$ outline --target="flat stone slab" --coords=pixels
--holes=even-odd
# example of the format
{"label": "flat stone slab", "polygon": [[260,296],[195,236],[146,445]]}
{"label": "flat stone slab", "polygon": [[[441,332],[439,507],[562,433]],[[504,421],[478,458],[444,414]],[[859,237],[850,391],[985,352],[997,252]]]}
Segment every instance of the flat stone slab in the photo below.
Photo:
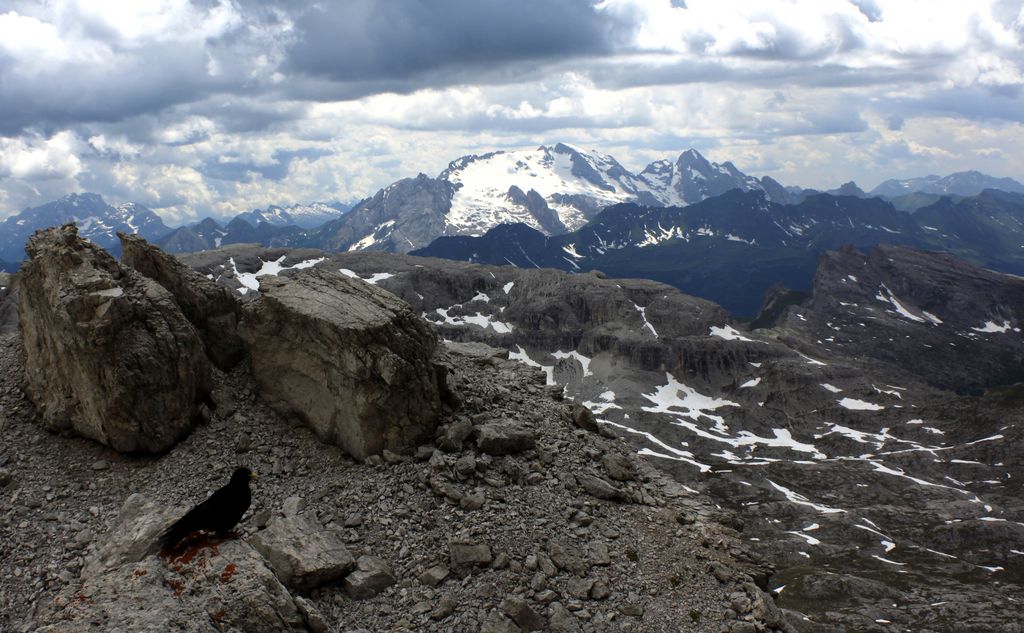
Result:
{"label": "flat stone slab", "polygon": [[278,517],[270,521],[265,529],[253,536],[250,541],[254,548],[262,554],[283,584],[289,587],[302,590],[309,590],[340,579],[355,567],[356,562],[339,538],[332,532],[324,529],[301,514],[289,517]]}

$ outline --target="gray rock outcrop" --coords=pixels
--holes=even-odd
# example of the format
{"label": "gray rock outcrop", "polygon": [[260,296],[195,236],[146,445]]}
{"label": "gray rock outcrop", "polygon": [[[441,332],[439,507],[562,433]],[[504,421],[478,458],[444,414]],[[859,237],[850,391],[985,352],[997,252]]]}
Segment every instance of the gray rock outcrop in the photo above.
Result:
{"label": "gray rock outcrop", "polygon": [[165,253],[139,236],[118,233],[122,248],[121,262],[160,284],[171,293],[185,316],[196,327],[203,339],[210,359],[220,368],[226,370],[235,365],[245,354],[244,346],[238,335],[237,326],[240,313],[238,302],[228,288],[217,284],[189,268],[172,256]]}
{"label": "gray rock outcrop", "polygon": [[36,630],[48,633],[66,633],[101,629],[111,631],[183,631],[189,633],[238,630],[261,632],[308,629],[292,597],[253,547],[241,540],[208,540],[195,543],[177,557],[152,556],[158,533],[183,512],[183,508],[166,508],[136,493],[127,499],[110,534],[87,557],[80,578],[66,587],[54,600],[40,604]]}
{"label": "gray rock outcrop", "polygon": [[308,269],[290,278],[275,277],[261,280],[261,297],[245,306],[241,332],[250,349],[253,374],[265,398],[283,414],[299,416],[323,440],[337,444],[359,460],[386,450],[405,453],[431,437],[442,409],[443,370],[433,362],[437,337],[409,306],[391,294],[366,283],[323,269]]}
{"label": "gray rock outcrop", "polygon": [[372,598],[380,593],[395,583],[396,579],[385,561],[375,556],[361,556],[357,562],[357,569],[349,574],[345,579],[344,584],[346,592],[351,598],[359,600]]}
{"label": "gray rock outcrop", "polygon": [[303,515],[276,518],[252,538],[252,544],[267,560],[279,579],[289,587],[302,590],[310,590],[329,582],[338,580],[355,567],[355,561],[344,545],[334,533],[324,530]]}
{"label": "gray rock outcrop", "polygon": [[41,415],[45,427],[51,430],[71,430],[121,451],[165,452],[192,429],[198,417],[198,406],[209,390],[210,370],[199,335],[164,288],[133,270],[119,265],[108,253],[79,237],[75,226],[71,224],[37,232],[26,245],[29,258],[18,277],[20,330],[26,357],[26,391]]}
{"label": "gray rock outcrop", "polygon": [[14,277],[7,273],[0,272],[0,332],[17,329],[18,321],[17,298],[17,293],[14,284]]}

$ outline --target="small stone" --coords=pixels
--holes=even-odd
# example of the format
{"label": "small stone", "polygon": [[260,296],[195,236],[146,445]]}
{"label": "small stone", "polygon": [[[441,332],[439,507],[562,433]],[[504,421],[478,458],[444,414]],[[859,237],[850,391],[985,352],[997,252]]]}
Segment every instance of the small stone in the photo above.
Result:
{"label": "small stone", "polygon": [[251,447],[251,437],[247,432],[242,432],[239,436],[236,445],[235,449],[236,453],[244,453],[249,451]]}
{"label": "small stone", "polygon": [[476,510],[483,507],[485,500],[485,495],[481,490],[473,493],[464,495],[459,501],[459,504],[462,509],[469,510]]}
{"label": "small stone", "polygon": [[450,570],[446,567],[442,565],[436,565],[429,568],[423,572],[417,577],[420,583],[433,587],[438,585],[445,580],[450,573]]}
{"label": "small stone", "polygon": [[611,560],[608,547],[604,542],[598,541],[592,541],[588,546],[589,560],[595,565],[606,566],[611,564]]}
{"label": "small stone", "polygon": [[604,581],[596,580],[590,590],[589,597],[594,600],[606,600],[610,595],[610,591],[607,585]]}
{"label": "small stone", "polygon": [[577,618],[560,603],[554,602],[549,607],[549,624],[550,630],[556,633],[577,633],[581,630]]}
{"label": "small stone", "polygon": [[529,604],[524,599],[516,597],[510,597],[501,602],[500,608],[504,613],[518,624],[522,631],[527,631],[542,630],[545,625],[544,618],[531,608]]}
{"label": "small stone", "polygon": [[400,455],[389,450],[384,449],[382,453],[382,457],[385,463],[392,465],[401,463],[406,460]]}
{"label": "small stone", "polygon": [[357,569],[346,576],[344,583],[346,593],[353,599],[366,599],[374,597],[390,586],[395,583],[395,578],[384,560],[373,556],[362,556],[356,561]]}
{"label": "small stone", "polygon": [[430,459],[433,454],[435,450],[432,446],[426,445],[422,445],[417,448],[415,454],[415,459],[418,461],[425,461]]}
{"label": "small stone", "polygon": [[100,460],[94,461],[91,466],[92,470],[97,471],[104,471],[109,469],[109,463],[105,460]]}
{"label": "small stone", "polygon": [[574,424],[580,428],[592,432],[597,432],[599,429],[597,421],[592,411],[586,407],[578,404],[574,405],[572,414]]}
{"label": "small stone", "polygon": [[476,459],[471,453],[457,459],[454,468],[455,472],[464,477],[472,476],[476,471]]}
{"label": "small stone", "polygon": [[537,555],[538,566],[542,573],[549,577],[556,575],[557,571],[557,568],[551,558],[547,555],[542,553]]}
{"label": "small stone", "polygon": [[287,497],[282,505],[282,514],[286,517],[293,517],[303,510],[305,506],[303,499],[298,496]]}
{"label": "small stone", "polygon": [[594,584],[594,580],[575,577],[570,579],[567,584],[567,593],[574,598],[581,599],[587,599],[590,595],[591,590]]}
{"label": "small stone", "polygon": [[587,473],[576,473],[577,480],[587,493],[599,499],[617,501],[625,501],[627,498],[623,491],[601,478]]}
{"label": "small stone", "polygon": [[361,514],[357,513],[350,513],[345,516],[343,524],[346,527],[360,527],[363,523],[363,518]]}
{"label": "small stone", "polygon": [[489,546],[481,544],[477,544],[457,543],[453,542],[449,544],[450,552],[451,564],[456,567],[469,566],[484,566],[490,564],[492,560],[492,554]]}
{"label": "small stone", "polygon": [[505,422],[484,424],[477,427],[477,446],[482,452],[492,455],[509,455],[532,449],[535,445],[535,435],[532,430],[522,425]]}
{"label": "small stone", "polygon": [[0,488],[5,487],[11,483],[12,479],[12,475],[9,470],[0,468]]}
{"label": "small stone", "polygon": [[300,596],[296,596],[293,601],[307,625],[308,629],[313,633],[327,633],[329,627],[325,620],[312,602]]}
{"label": "small stone", "polygon": [[722,563],[716,561],[711,563],[711,572],[720,583],[725,583],[732,579],[733,574],[730,569]]}
{"label": "small stone", "polygon": [[435,620],[443,620],[453,613],[457,605],[455,601],[450,598],[446,597],[441,599],[437,607],[431,612],[430,617]]}
{"label": "small stone", "polygon": [[509,556],[504,552],[500,552],[494,559],[491,565],[493,569],[497,569],[499,570],[504,569],[508,567],[510,562]]}
{"label": "small stone", "polygon": [[643,614],[643,608],[639,605],[631,603],[627,603],[621,607],[621,611],[624,615],[636,617],[641,617]]}
{"label": "small stone", "polygon": [[548,604],[557,600],[558,594],[554,591],[549,589],[545,589],[536,593],[535,596],[536,601],[542,604]]}
{"label": "small stone", "polygon": [[520,633],[520,628],[511,620],[497,610],[492,610],[487,617],[480,629],[480,633]]}
{"label": "small stone", "polygon": [[574,574],[582,574],[586,572],[588,568],[587,564],[583,559],[579,549],[575,546],[565,541],[557,540],[553,540],[548,543],[548,553],[552,562],[558,568]]}
{"label": "small stone", "polygon": [[605,470],[612,479],[619,481],[631,481],[635,479],[637,474],[635,464],[628,458],[621,454],[615,453],[611,453],[604,456],[602,460],[602,464]]}
{"label": "small stone", "polygon": [[272,514],[269,509],[264,509],[255,513],[250,521],[250,523],[258,529],[262,529],[267,526],[272,517]]}
{"label": "small stone", "polygon": [[530,587],[533,591],[537,592],[542,590],[547,587],[547,576],[540,572],[536,572],[538,573],[533,574],[530,580]]}
{"label": "small stone", "polygon": [[431,603],[428,601],[420,601],[413,605],[411,612],[416,615],[422,615],[431,612],[433,608]]}
{"label": "small stone", "polygon": [[472,433],[473,427],[469,420],[461,419],[442,427],[437,439],[437,446],[442,450],[448,452],[457,452],[462,450],[463,443]]}

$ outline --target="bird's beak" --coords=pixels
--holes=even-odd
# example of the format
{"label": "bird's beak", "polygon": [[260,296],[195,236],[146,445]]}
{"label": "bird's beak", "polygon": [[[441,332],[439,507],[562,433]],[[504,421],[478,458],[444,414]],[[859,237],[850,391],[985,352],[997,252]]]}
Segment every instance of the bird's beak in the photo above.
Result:
{"label": "bird's beak", "polygon": [[255,472],[250,472],[250,479],[254,480],[257,479],[258,479],[258,474]]}

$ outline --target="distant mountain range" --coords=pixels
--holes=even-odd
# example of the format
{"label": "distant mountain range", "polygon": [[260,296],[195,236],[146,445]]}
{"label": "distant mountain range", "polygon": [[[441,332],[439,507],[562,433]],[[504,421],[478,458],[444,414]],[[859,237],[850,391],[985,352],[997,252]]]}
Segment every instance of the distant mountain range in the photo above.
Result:
{"label": "distant mountain range", "polygon": [[286,226],[296,226],[307,229],[319,226],[329,221],[340,217],[350,210],[353,205],[336,202],[315,202],[307,205],[297,204],[286,207],[272,205],[264,210],[259,209],[239,214],[234,218],[244,220],[255,228],[262,222],[281,227]]}
{"label": "distant mountain range", "polygon": [[155,213],[139,204],[109,205],[97,194],[74,194],[6,219],[0,239],[0,265],[11,270],[22,257],[26,239],[35,229],[76,220],[84,236],[117,252],[116,231],[138,232],[171,253],[204,250],[237,243],[343,251],[411,252],[475,261],[580,270],[600,269],[613,276],[647,277],[667,282],[693,294],[714,299],[738,314],[754,314],[766,288],[777,282],[807,290],[818,253],[850,244],[861,247],[890,243],[948,250],[976,264],[1017,273],[1021,252],[1019,196],[1024,186],[1014,180],[970,172],[886,182],[868,194],[851,181],[825,192],[788,187],[770,178],[748,176],[729,162],[714,163],[691,148],[672,160],[655,161],[634,175],[611,156],[560,143],[531,150],[503,151],[460,157],[434,178],[425,175],[399,180],[352,207],[338,203],[274,206],[240,214],[225,224],[210,218],[188,226],[169,229]]}
{"label": "distant mountain range", "polygon": [[106,203],[101,196],[91,193],[71,194],[53,202],[29,209],[8,218],[0,224],[0,260],[19,262],[25,257],[24,246],[29,236],[38,229],[73,222],[78,224],[80,235],[113,252],[118,252],[120,247],[116,232],[137,233],[150,240],[163,236],[170,230],[155,212],[137,203],[127,203],[115,207]]}
{"label": "distant mountain range", "polygon": [[355,206],[350,213],[313,231],[301,245],[336,250],[377,250],[404,253],[427,245],[441,235],[480,235],[499,225],[521,223],[549,236],[580,228],[609,205],[626,202],[655,207],[692,204],[734,189],[760,191],[770,200],[782,203],[798,201],[802,190],[786,187],[770,178],[753,178],[738,170],[732,163],[712,163],[692,149],[682,153],[675,162],[664,160],[653,162],[638,174],[632,174],[611,156],[560,143],[531,150],[502,151],[456,159],[436,178],[421,175],[397,181]]}
{"label": "distant mountain range", "polygon": [[964,171],[941,177],[933,175],[902,180],[889,179],[870,191],[871,195],[892,198],[917,193],[959,196],[976,196],[986,189],[994,189],[1014,193],[1024,193],[1024,185],[1011,178],[999,178],[986,175],[976,171]]}
{"label": "distant mountain range", "polygon": [[645,207],[630,203],[608,207],[584,228],[565,234],[549,237],[524,224],[499,226],[480,237],[457,236],[441,238],[411,254],[490,264],[511,264],[522,267],[548,267],[571,271],[599,270],[613,277],[647,278],[671,284],[690,294],[711,299],[737,315],[755,315],[767,290],[778,282],[796,290],[809,290],[820,253],[847,245],[866,248],[881,244],[896,244],[950,252],[961,258],[997,270],[1024,275],[1024,195],[988,190],[977,196],[954,201],[945,198],[912,214],[900,211],[884,199],[814,193],[795,205],[771,202],[763,191],[733,191],[684,207]]}

